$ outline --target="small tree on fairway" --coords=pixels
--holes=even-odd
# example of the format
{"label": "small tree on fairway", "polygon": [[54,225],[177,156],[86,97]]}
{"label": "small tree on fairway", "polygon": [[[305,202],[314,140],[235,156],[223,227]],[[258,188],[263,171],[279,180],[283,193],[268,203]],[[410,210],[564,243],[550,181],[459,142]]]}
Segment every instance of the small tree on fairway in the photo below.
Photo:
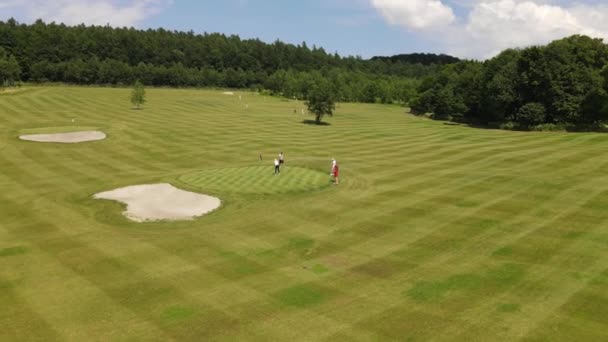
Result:
{"label": "small tree on fairway", "polygon": [[145,103],[145,91],[144,86],[140,81],[136,81],[136,82],[132,91],[131,98],[131,103],[138,109],[140,109],[140,106]]}
{"label": "small tree on fairway", "polygon": [[332,116],[335,109],[335,104],[333,96],[330,88],[328,84],[324,82],[325,83],[317,84],[309,93],[308,100],[306,103],[309,112],[315,115],[315,120],[316,124],[320,124],[323,116],[327,115]]}

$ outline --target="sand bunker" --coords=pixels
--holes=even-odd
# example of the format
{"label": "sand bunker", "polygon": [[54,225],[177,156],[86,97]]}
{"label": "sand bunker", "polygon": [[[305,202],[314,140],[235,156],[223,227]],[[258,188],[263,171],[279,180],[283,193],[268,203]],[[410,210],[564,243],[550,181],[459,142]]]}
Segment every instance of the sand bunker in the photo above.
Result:
{"label": "sand bunker", "polygon": [[223,95],[234,95],[234,92],[226,91],[228,92],[223,92]]}
{"label": "sand bunker", "polygon": [[156,184],[152,185],[143,185],[131,186],[93,195],[95,199],[105,199],[118,201],[127,204],[127,209],[124,213],[125,216],[134,221],[139,222],[165,220],[191,220],[198,216],[206,214],[216,209],[220,206],[221,202],[218,198],[186,191],[176,188],[169,184]]}
{"label": "sand bunker", "polygon": [[106,138],[106,134],[102,132],[96,131],[82,131],[80,132],[61,133],[51,134],[44,134],[22,135],[19,138],[23,140],[38,142],[68,143],[79,143],[83,142],[92,141],[102,140]]}

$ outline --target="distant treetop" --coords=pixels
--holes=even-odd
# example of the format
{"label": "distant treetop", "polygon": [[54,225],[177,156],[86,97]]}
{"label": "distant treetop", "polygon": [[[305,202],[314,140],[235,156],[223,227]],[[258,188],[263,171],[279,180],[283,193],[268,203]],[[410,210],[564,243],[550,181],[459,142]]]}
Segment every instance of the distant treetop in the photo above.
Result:
{"label": "distant treetop", "polygon": [[418,53],[414,53],[410,54],[404,54],[396,55],[388,57],[378,56],[372,58],[371,60],[389,61],[393,63],[420,64],[425,65],[444,65],[457,63],[461,60],[459,58],[448,55],[442,54]]}

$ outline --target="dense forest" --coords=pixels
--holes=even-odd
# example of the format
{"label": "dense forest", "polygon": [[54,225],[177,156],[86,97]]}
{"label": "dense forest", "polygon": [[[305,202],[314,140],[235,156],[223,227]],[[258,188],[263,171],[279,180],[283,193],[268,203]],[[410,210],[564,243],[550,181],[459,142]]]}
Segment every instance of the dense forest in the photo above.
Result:
{"label": "dense forest", "polygon": [[[431,63],[433,56],[429,55],[415,62],[396,60],[364,60],[358,57],[342,57],[315,46],[285,44],[280,41],[268,44],[256,39],[248,40],[216,33],[196,34],[192,32],[179,32],[160,29],[139,30],[132,28],[114,28],[107,26],[74,26],[36,21],[33,25],[21,24],[12,19],[0,23],[0,46],[5,54],[2,61],[17,61],[21,74],[3,77],[0,81],[11,82],[18,78],[30,82],[62,82],[76,84],[129,85],[139,80],[145,84],[155,86],[255,88],[290,97],[307,98],[311,85],[321,82],[329,82],[336,99],[342,101],[408,103],[414,95],[419,79],[438,72],[442,63]],[[445,56],[435,56],[436,61],[445,61]]]}
{"label": "dense forest", "polygon": [[545,46],[534,46],[519,50],[510,49],[485,62],[463,61],[443,67],[441,71],[424,79],[417,90],[419,95],[412,102],[413,109],[419,113],[433,113],[433,117],[487,126],[514,129],[550,130],[555,129],[603,129],[603,125],[608,119],[608,47],[601,39],[595,39],[585,36],[577,35],[555,41]]}

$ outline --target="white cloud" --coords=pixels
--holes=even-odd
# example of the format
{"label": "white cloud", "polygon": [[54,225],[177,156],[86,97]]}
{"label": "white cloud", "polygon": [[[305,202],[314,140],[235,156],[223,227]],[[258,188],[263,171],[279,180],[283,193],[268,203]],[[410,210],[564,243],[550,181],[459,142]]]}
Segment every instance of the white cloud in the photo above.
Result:
{"label": "white cloud", "polygon": [[455,16],[451,8],[445,5],[440,0],[372,0],[372,4],[384,17],[390,24],[402,26],[412,30],[423,30],[436,29],[450,24],[455,20]]}
{"label": "white cloud", "polygon": [[[420,27],[428,34],[428,38],[436,41],[443,45],[448,53],[471,58],[489,58],[507,48],[544,44],[556,39],[575,34],[585,34],[593,37],[608,38],[608,5],[602,5],[590,0],[574,4],[558,0],[445,0],[441,2],[436,0],[414,1],[423,7],[420,3],[432,4],[453,11],[449,5],[463,6],[468,10],[448,26],[442,25],[435,27]],[[405,15],[393,10],[393,15],[399,18],[385,17],[388,23],[393,24],[398,23],[408,30],[412,27],[405,23],[412,14]],[[407,3],[411,1],[387,1],[371,0],[373,5],[382,13],[391,9],[387,4]]]}
{"label": "white cloud", "polygon": [[20,13],[29,21],[40,19],[50,22],[54,21],[72,25],[81,24],[121,26],[135,26],[147,18],[158,13],[164,8],[172,4],[172,0],[100,0],[56,0],[52,1],[40,0],[11,0],[7,1],[0,1],[0,15],[5,16],[2,12]]}
{"label": "white cloud", "polygon": [[481,57],[490,57],[509,47],[523,47],[536,44],[541,44],[573,34],[584,34],[600,38],[608,37],[608,31],[603,30],[598,23],[592,23],[586,20],[593,12],[597,16],[608,11],[601,11],[600,7],[580,6],[576,9],[545,3],[537,3],[532,1],[500,0],[498,1],[485,1],[477,3],[470,12],[464,28],[464,38],[474,45],[470,49],[473,55],[477,55]]}
{"label": "white cloud", "polygon": [[18,5],[22,3],[23,2],[19,0],[16,0],[12,1],[0,1],[0,9],[11,8]]}

